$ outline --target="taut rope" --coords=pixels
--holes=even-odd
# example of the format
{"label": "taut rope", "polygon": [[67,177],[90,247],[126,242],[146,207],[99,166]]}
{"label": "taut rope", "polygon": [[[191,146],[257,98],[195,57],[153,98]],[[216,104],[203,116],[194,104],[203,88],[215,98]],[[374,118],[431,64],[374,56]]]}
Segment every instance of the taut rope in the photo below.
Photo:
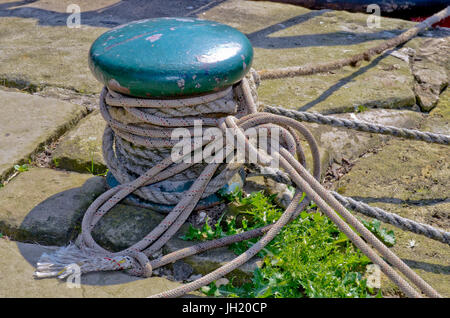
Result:
{"label": "taut rope", "polygon": [[[245,144],[246,158],[252,156],[258,159],[258,163],[264,166],[270,164],[270,159],[251,144],[243,132],[250,128],[280,127],[283,137],[279,152],[272,151],[271,157],[279,160],[282,169],[286,171],[297,188],[295,197],[282,216],[276,223],[261,229],[219,240],[203,243],[198,246],[181,250],[156,260],[149,261],[149,257],[160,249],[182,226],[211,182],[215,180],[213,176],[223,164],[208,163],[189,190],[184,192],[179,202],[160,224],[139,242],[120,252],[112,253],[99,246],[91,236],[91,232],[101,217],[126,196],[145,186],[166,180],[194,165],[181,162],[174,162],[170,155],[157,162],[137,178],[109,190],[97,198],[86,212],[82,222],[82,231],[75,245],[63,248],[53,255],[43,255],[38,264],[36,277],[63,276],[69,275],[66,266],[72,263],[80,264],[81,271],[129,269],[133,275],[150,276],[152,269],[208,248],[213,248],[251,237],[263,235],[258,243],[229,263],[196,281],[156,296],[175,297],[196,289],[215,280],[238,267],[255,255],[278,234],[282,227],[295,217],[313,200],[319,207],[347,236],[351,241],[375,263],[379,265],[384,273],[399,286],[404,293],[410,297],[420,297],[419,293],[391,268],[388,262],[396,267],[421,290],[432,298],[440,295],[387,248],[333,197],[317,180],[320,175],[319,151],[313,136],[304,126],[294,119],[272,114],[256,112],[256,102],[251,90],[252,77],[248,76],[233,88],[240,107],[236,106],[235,114],[243,117],[239,118],[232,115],[220,117],[202,117],[203,122],[221,129],[229,128],[234,129],[239,144]],[[194,124],[194,117],[175,118],[150,115],[140,108],[148,100],[129,99],[130,104],[126,103],[127,99],[117,94],[109,96],[105,88],[101,96],[101,110],[109,125],[105,131],[105,145],[111,145],[110,137],[121,138],[133,144],[147,147],[144,151],[173,146],[169,139],[170,128],[176,125],[188,127]],[[305,168],[304,156],[297,133],[301,134],[307,141],[313,156],[313,177]],[[139,121],[134,124],[124,124],[108,116],[116,106],[131,114]],[[208,140],[206,144],[215,144],[225,150],[227,156],[234,156],[234,148],[227,147],[223,139]],[[151,108],[162,108],[174,101],[169,101],[161,105],[152,103]],[[387,263],[367,244],[369,243],[386,258]],[[220,172],[236,169],[240,165],[235,163]],[[303,191],[308,199],[299,203]],[[116,154],[120,151],[116,140],[114,149]],[[106,148],[105,158],[109,158],[108,153],[113,148]],[[294,154],[299,156],[301,164],[295,159]],[[363,240],[350,226],[363,236]],[[221,97],[216,94],[210,99]],[[184,107],[188,107],[183,99]],[[111,162],[107,161],[111,169]],[[127,162],[120,162],[126,166]]]}
{"label": "taut rope", "polygon": [[442,10],[418,24],[404,32],[398,36],[388,40],[378,45],[368,49],[362,53],[354,55],[348,58],[345,58],[330,62],[312,65],[299,66],[264,70],[257,71],[263,80],[266,79],[273,79],[309,75],[320,73],[327,72],[341,68],[348,65],[355,66],[363,60],[370,61],[373,56],[380,54],[388,49],[396,47],[408,41],[414,37],[420,32],[428,28],[446,18],[450,15],[450,5],[448,7]]}
{"label": "taut rope", "polygon": [[[62,279],[71,274],[68,265],[78,263],[82,273],[103,270],[119,270],[128,269],[132,275],[150,277],[153,269],[197,253],[254,237],[263,236],[260,240],[244,253],[227,264],[195,281],[153,297],[176,297],[197,289],[225,275],[248,261],[276,236],[287,223],[297,217],[312,200],[364,254],[368,256],[409,297],[421,297],[420,293],[415,289],[389,265],[397,268],[405,277],[429,297],[442,297],[383,244],[328,191],[319,183],[320,163],[318,146],[311,133],[300,123],[293,118],[257,111],[256,89],[259,79],[258,73],[252,70],[242,81],[228,89],[199,97],[171,100],[161,100],[130,98],[104,88],[100,98],[100,110],[108,125],[104,133],[103,151],[108,167],[121,184],[100,195],[87,210],[82,221],[82,231],[75,244],[64,247],[52,254],[44,254],[38,262],[35,276],[39,278],[56,276]],[[233,130],[239,145],[245,147],[245,158],[257,158],[258,164],[268,166],[271,160],[276,159],[297,188],[294,198],[277,222],[261,228],[182,249],[156,259],[151,258],[181,227],[194,209],[199,200],[219,190],[239,168],[241,164],[234,162],[223,164],[207,161],[216,155],[212,154],[200,163],[184,163],[183,158],[211,145],[215,149],[224,150],[225,158],[236,158],[235,147],[227,145],[224,138],[210,138],[197,145],[194,141],[192,150],[174,161],[170,152],[175,143],[170,139],[174,129],[185,126],[191,132],[196,120],[208,127],[217,127],[224,135],[227,128]],[[123,251],[112,253],[99,246],[92,237],[91,232],[102,216],[132,192],[146,200],[167,204],[177,204],[160,224],[141,240]],[[314,67],[303,67],[258,72],[262,79],[302,75],[325,71],[356,63],[406,41],[428,26],[449,15],[449,7],[436,15],[397,37],[356,57]],[[433,142],[448,144],[449,136],[388,128],[383,130],[377,127],[316,116],[315,120],[365,131],[373,131]],[[250,142],[244,132],[253,127],[258,132],[268,128],[278,128],[282,138],[279,151],[269,146],[272,151],[270,157]],[[195,179],[189,190],[177,194],[169,191],[162,191],[158,183],[170,184]],[[307,169],[299,135],[306,139],[313,157],[313,171],[312,176]],[[300,113],[284,113],[298,119],[302,119]],[[265,107],[267,111],[283,113],[280,109]],[[302,192],[306,192],[306,198],[301,203]],[[379,252],[386,260],[380,257],[375,251]]]}

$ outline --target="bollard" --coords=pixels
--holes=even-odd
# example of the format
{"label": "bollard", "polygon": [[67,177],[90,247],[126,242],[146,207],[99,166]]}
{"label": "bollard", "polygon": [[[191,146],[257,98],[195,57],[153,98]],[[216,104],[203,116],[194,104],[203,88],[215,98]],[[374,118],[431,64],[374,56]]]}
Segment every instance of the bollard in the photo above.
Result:
{"label": "bollard", "polygon": [[[89,66],[94,76],[110,90],[126,96],[142,99],[183,99],[223,91],[241,80],[250,70],[253,57],[253,49],[245,35],[230,26],[211,21],[189,18],[157,18],[132,22],[115,28],[103,34],[92,44],[89,54]],[[195,176],[189,180],[165,180],[146,187],[166,194],[187,191],[195,180]],[[175,205],[155,201],[132,193],[126,199],[129,203],[150,208],[157,211],[167,213],[171,211]],[[245,177],[242,168],[219,191],[228,193],[242,187]],[[103,153],[109,170],[106,180],[109,187],[114,187],[122,183],[112,167],[108,156]],[[216,192],[199,201],[195,209],[203,209],[218,204],[221,200]],[[126,123],[130,114],[124,116],[114,109],[110,115]],[[214,112],[213,117],[220,116]]]}

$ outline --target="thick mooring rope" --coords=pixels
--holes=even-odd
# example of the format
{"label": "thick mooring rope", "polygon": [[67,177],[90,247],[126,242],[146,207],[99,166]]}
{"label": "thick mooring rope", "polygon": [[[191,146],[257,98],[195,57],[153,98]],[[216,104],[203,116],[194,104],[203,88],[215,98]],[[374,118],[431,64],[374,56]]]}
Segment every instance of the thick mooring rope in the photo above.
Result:
{"label": "thick mooring rope", "polygon": [[370,123],[362,121],[339,118],[331,116],[327,116],[316,113],[298,111],[287,109],[281,107],[265,106],[264,111],[275,114],[285,116],[296,119],[300,121],[329,125],[336,127],[341,127],[360,131],[394,136],[409,139],[413,139],[433,143],[448,145],[450,144],[450,136],[448,135],[434,133],[428,132],[424,132],[417,130]]}
{"label": "thick mooring rope", "polygon": [[[189,190],[184,192],[179,202],[160,224],[141,240],[123,251],[112,253],[99,246],[92,237],[91,232],[102,216],[128,195],[145,186],[165,180],[194,165],[181,162],[176,162],[169,156],[154,164],[137,178],[109,190],[97,198],[86,212],[82,222],[82,231],[76,243],[63,248],[54,254],[42,256],[37,266],[36,277],[49,277],[54,276],[65,277],[69,274],[68,267],[71,263],[79,263],[81,271],[129,269],[132,274],[149,277],[153,269],[206,249],[219,247],[229,243],[252,237],[263,235],[261,239],[248,250],[229,263],[207,275],[193,282],[155,296],[160,297],[176,297],[192,291],[221,277],[247,262],[278,234],[284,225],[294,218],[313,200],[318,206],[358,248],[370,258],[409,297],[421,297],[419,293],[390,266],[388,262],[397,268],[426,295],[432,297],[441,297],[438,293],[414,272],[370,232],[331,195],[317,180],[320,175],[320,165],[319,150],[312,134],[296,120],[272,114],[256,112],[256,102],[250,87],[251,78],[244,78],[233,90],[242,107],[234,112],[242,118],[230,115],[219,117],[201,117],[204,125],[216,126],[223,130],[227,128],[234,129],[239,145],[245,145],[247,159],[251,156],[257,158],[260,165],[267,166],[272,159],[278,159],[283,170],[285,170],[297,188],[294,199],[278,221],[270,226],[180,250],[155,260],[149,260],[179,229],[186,220],[205,191],[221,164],[215,163],[208,163]],[[189,127],[193,125],[195,117],[164,117],[148,114],[140,107],[161,108],[174,101],[152,103],[153,101],[122,97],[117,94],[108,95],[106,89],[102,92],[100,106],[109,126],[105,129],[106,145],[110,144],[107,136],[113,136],[142,147],[142,151],[150,149],[173,146],[168,137],[172,127],[179,126]],[[281,128],[282,144],[279,151],[271,153],[272,158],[262,153],[251,144],[243,132],[252,127],[259,129],[269,127]],[[297,133],[301,134],[307,141],[313,156],[313,177],[305,168],[304,156]],[[114,107],[119,107],[125,112],[132,114],[139,122],[132,124],[120,122],[112,116]],[[212,139],[205,144],[216,144],[226,150],[226,156],[234,156],[235,149],[227,147],[223,139]],[[385,257],[386,262],[368,245],[370,244]],[[300,203],[302,192],[306,193],[308,200],[304,200]],[[118,143],[114,143],[114,153],[118,154]],[[232,171],[239,164],[227,164]],[[207,145],[197,145],[192,152]],[[300,158],[300,163],[295,159],[294,154]],[[119,160],[116,165],[127,163]],[[189,107],[183,99],[184,107]],[[356,230],[364,239],[359,236],[352,228]],[[215,95],[217,99],[224,97]]]}
{"label": "thick mooring rope", "polygon": [[433,227],[429,225],[417,222],[383,210],[379,208],[370,206],[363,202],[352,199],[352,198],[343,196],[336,192],[332,191],[331,194],[341,203],[347,208],[361,213],[365,215],[393,225],[404,230],[419,234],[441,242],[450,245],[450,233]]}
{"label": "thick mooring rope", "polygon": [[[335,191],[330,191],[333,196],[348,209],[390,224],[404,230],[428,237],[429,238],[450,245],[450,233],[438,228],[403,217],[396,214],[390,213],[380,208],[371,206],[363,202],[354,199],[350,197],[343,196]],[[261,172],[262,168],[258,173],[252,173],[248,176],[257,175],[272,179],[276,182],[285,184],[292,185],[292,180],[281,171],[277,169],[266,169]]]}
{"label": "thick mooring rope", "polygon": [[318,64],[281,68],[257,71],[262,79],[274,79],[299,76],[309,75],[326,72],[339,69],[345,66],[355,66],[362,61],[370,61],[373,56],[380,54],[388,49],[396,47],[408,41],[417,35],[422,31],[450,16],[450,6],[444,9],[404,32],[398,36],[383,42],[378,45],[368,49],[362,53],[349,57],[330,62]]}
{"label": "thick mooring rope", "polygon": [[[234,260],[197,280],[153,297],[177,297],[195,290],[227,274],[251,259],[313,200],[317,205],[357,247],[375,263],[409,297],[423,296],[390,266],[395,267],[428,297],[442,297],[380,241],[356,218],[341,203],[363,210],[368,208],[357,202],[345,200],[324,188],[318,181],[320,174],[319,150],[312,134],[297,120],[274,114],[278,113],[302,120],[324,123],[342,127],[448,144],[448,136],[331,118],[327,116],[298,112],[285,112],[279,108],[265,107],[271,113],[257,113],[256,89],[259,79],[279,78],[311,74],[328,71],[348,65],[353,65],[409,40],[421,31],[449,15],[450,7],[447,8],[397,37],[354,57],[320,65],[261,71],[257,73],[253,70],[239,83],[223,91],[198,97],[173,100],[157,100],[132,98],[104,89],[100,99],[100,109],[108,125],[105,131],[103,143],[104,156],[109,168],[120,184],[99,196],[86,211],[82,223],[82,231],[75,244],[61,248],[52,254],[44,254],[39,260],[35,274],[36,278],[55,277],[64,278],[71,274],[71,263],[79,264],[82,273],[104,270],[127,270],[134,275],[149,277],[154,269],[191,255],[262,235],[258,242]],[[224,164],[205,162],[213,156],[205,158],[203,163],[188,163],[181,161],[187,156],[211,145],[224,150],[226,158],[235,158],[235,147],[228,147],[224,138],[205,140],[199,144],[193,143],[192,151],[174,161],[170,154],[174,144],[170,137],[176,127],[188,127],[191,133],[196,120],[200,120],[203,126],[216,127],[224,134],[227,128],[233,129],[239,145],[245,148],[245,159],[256,158],[260,166],[268,166],[271,160],[276,159],[297,188],[294,198],[278,221],[261,228],[188,247],[155,259],[151,258],[181,227],[194,209],[199,200],[217,191],[227,182],[241,165],[235,162]],[[123,251],[112,253],[99,246],[92,237],[91,232],[102,216],[132,192],[143,199],[162,204],[177,204],[160,224],[141,240]],[[253,127],[259,132],[263,129],[278,127],[282,137],[280,149],[269,156],[258,149],[249,141],[244,132]],[[177,194],[170,191],[162,191],[157,183],[164,182],[168,184],[195,179],[189,190]],[[306,162],[298,134],[302,135],[309,145],[313,160],[313,176],[306,168]],[[412,231],[430,231],[427,227],[417,230],[418,226],[409,226]],[[399,223],[398,218],[392,217],[386,221]],[[306,199],[301,201],[302,192],[306,193]],[[370,245],[386,259],[381,258]]]}

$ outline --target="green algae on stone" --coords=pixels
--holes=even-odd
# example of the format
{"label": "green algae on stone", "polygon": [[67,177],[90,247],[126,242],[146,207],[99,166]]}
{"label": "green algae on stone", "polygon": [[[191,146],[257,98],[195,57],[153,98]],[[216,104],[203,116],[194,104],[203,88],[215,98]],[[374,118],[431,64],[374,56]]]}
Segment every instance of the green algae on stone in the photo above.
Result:
{"label": "green algae on stone", "polygon": [[103,158],[102,149],[102,140],[104,129],[106,124],[103,118],[99,112],[94,112],[81,120],[76,127],[71,130],[62,137],[57,147],[52,155],[53,160],[58,163],[58,168],[84,173],[99,174],[104,173],[107,169],[106,165]]}

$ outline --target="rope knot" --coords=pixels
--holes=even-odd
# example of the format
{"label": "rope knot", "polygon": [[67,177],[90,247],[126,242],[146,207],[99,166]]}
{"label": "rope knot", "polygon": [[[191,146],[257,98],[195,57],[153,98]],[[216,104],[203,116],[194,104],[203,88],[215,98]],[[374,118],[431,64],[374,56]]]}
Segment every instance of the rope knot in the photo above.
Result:
{"label": "rope knot", "polygon": [[127,256],[125,257],[129,257],[133,258],[132,267],[129,271],[129,273],[135,276],[138,276],[147,278],[152,276],[152,271],[153,269],[150,261],[147,256],[143,253],[138,251],[133,251],[135,252],[129,252]]}

